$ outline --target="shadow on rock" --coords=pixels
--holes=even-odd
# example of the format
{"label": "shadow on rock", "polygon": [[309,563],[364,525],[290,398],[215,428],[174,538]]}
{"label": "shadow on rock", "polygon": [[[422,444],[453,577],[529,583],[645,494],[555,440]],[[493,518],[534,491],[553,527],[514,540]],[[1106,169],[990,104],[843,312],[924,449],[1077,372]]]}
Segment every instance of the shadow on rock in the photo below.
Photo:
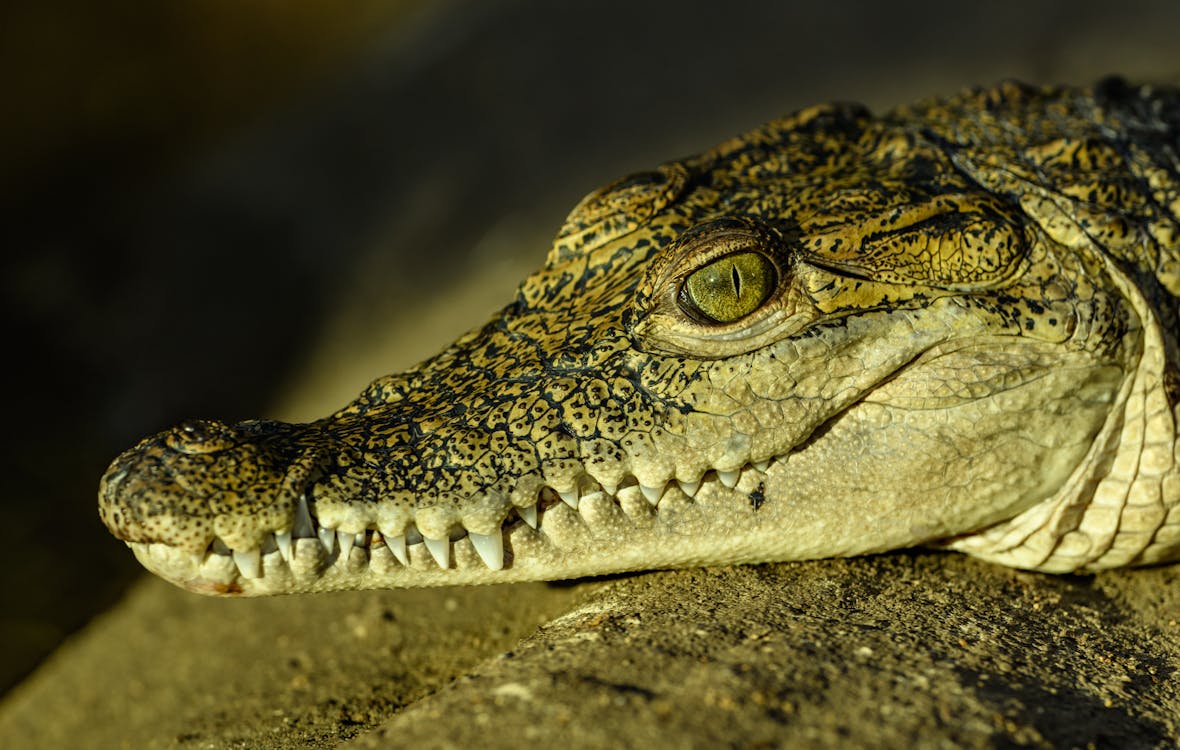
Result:
{"label": "shadow on rock", "polygon": [[[613,581],[582,606],[540,629],[514,652],[500,656],[451,686],[407,708],[377,732],[355,740],[355,747],[380,747],[436,741],[444,723],[448,741],[458,746],[499,737],[579,747],[634,746],[980,747],[1067,746],[1171,747],[1180,739],[1180,698],[1175,671],[1180,658],[1174,617],[1180,569],[1110,573],[1096,578],[1051,577],[1008,570],[949,555],[896,555],[871,559],[662,573]],[[1125,602],[1120,591],[1149,577],[1160,598],[1147,610]]]}

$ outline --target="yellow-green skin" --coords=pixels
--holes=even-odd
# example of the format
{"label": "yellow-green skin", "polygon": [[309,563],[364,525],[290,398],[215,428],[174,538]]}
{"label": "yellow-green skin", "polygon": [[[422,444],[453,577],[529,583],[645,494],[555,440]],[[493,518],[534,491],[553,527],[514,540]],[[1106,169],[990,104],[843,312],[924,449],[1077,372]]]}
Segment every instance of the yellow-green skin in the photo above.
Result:
{"label": "yellow-green skin", "polygon": [[1180,291],[1180,97],[1175,90],[1135,88],[1111,79],[1090,89],[1034,88],[1012,83],[873,116],[858,105],[818,106],[775,121],[698,156],[618,181],[589,196],[571,212],[545,262],[493,320],[408,372],[382,377],[338,413],[312,424],[189,422],[143,441],[114,461],[100,488],[100,516],[149,568],[182,586],[207,593],[245,594],[566,578],[628,570],[852,555],[934,544],[1023,568],[1059,572],[1162,562],[1180,556],[1180,461],[1177,454],[1177,295]]}

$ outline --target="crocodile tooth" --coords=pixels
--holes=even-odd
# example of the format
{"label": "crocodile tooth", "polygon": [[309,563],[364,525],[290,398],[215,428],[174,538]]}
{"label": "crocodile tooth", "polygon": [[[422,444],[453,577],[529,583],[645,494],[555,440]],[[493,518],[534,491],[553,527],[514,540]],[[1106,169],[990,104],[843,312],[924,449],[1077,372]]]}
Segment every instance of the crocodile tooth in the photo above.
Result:
{"label": "crocodile tooth", "polygon": [[309,511],[306,495],[301,495],[297,504],[294,522],[293,535],[296,538],[310,538],[315,536],[315,526]]}
{"label": "crocodile tooth", "polygon": [[474,532],[468,530],[468,535],[476,551],[490,570],[501,570],[503,566],[503,543],[501,534],[497,532],[490,535],[485,535]]}
{"label": "crocodile tooth", "polygon": [[355,535],[355,540],[354,545],[360,547],[368,547],[369,545],[367,535],[364,531]]}
{"label": "crocodile tooth", "polygon": [[275,532],[275,537],[276,545],[282,557],[287,563],[291,563],[292,553],[292,531],[286,531],[284,532]]}
{"label": "crocodile tooth", "polygon": [[343,532],[338,530],[336,533],[340,551],[339,559],[343,561],[347,561],[352,547],[355,541],[355,534]]}
{"label": "crocodile tooth", "polygon": [[243,551],[237,550],[233,550],[232,555],[235,563],[241,572],[243,577],[252,579],[261,577],[261,564],[260,551],[257,547],[253,549]]}
{"label": "crocodile tooth", "polygon": [[664,487],[653,487],[642,484],[640,484],[640,488],[646,500],[652,505],[657,505],[662,496],[664,491]]}
{"label": "crocodile tooth", "polygon": [[572,490],[564,491],[558,491],[558,493],[563,502],[570,506],[572,509],[577,510],[579,505],[579,494],[576,488]]}
{"label": "crocodile tooth", "polygon": [[766,473],[769,468],[771,462],[770,458],[765,460],[752,462],[752,466],[757,470],[762,473]]}
{"label": "crocodile tooth", "polygon": [[617,494],[618,486],[618,482],[600,481],[599,483],[604,493],[611,497],[615,497]]}
{"label": "crocodile tooth", "polygon": [[699,489],[702,481],[700,479],[691,482],[680,480],[676,480],[683,493],[689,497],[695,497],[695,495]]}
{"label": "crocodile tooth", "polygon": [[737,484],[740,478],[740,470],[730,471],[722,471],[718,470],[717,475],[723,485],[728,488],[734,488]]}
{"label": "crocodile tooth", "polygon": [[406,538],[402,535],[392,536],[383,534],[386,545],[393,554],[403,566],[409,566],[409,560],[406,549]]}
{"label": "crocodile tooth", "polygon": [[597,504],[601,500],[609,497],[599,488],[582,495],[579,500],[579,512],[585,512]]}
{"label": "crocodile tooth", "polygon": [[427,549],[438,564],[440,568],[445,569],[449,567],[450,539],[432,539],[423,537],[423,541]]}
{"label": "crocodile tooth", "polygon": [[318,536],[322,545],[328,553],[331,553],[334,547],[334,543],[336,538],[336,530],[326,527],[321,527],[318,531]]}
{"label": "crocodile tooth", "polygon": [[527,525],[536,530],[538,523],[538,518],[537,505],[534,504],[523,508],[519,507],[516,508],[517,513]]}

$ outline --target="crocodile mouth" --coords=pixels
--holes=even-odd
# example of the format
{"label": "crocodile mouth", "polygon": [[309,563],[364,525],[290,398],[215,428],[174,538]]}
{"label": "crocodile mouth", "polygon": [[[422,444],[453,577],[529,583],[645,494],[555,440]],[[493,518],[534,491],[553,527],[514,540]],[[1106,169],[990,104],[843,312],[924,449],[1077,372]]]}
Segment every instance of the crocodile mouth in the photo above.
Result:
{"label": "crocodile mouth", "polygon": [[[153,572],[189,590],[207,594],[248,595],[366,587],[439,585],[553,578],[554,570],[539,574],[543,560],[530,560],[531,552],[550,559],[569,552],[566,545],[573,537],[610,547],[613,535],[628,528],[659,527],[662,514],[680,512],[694,502],[703,487],[719,487],[743,495],[749,508],[756,511],[762,502],[766,475],[775,465],[786,462],[786,457],[748,463],[734,471],[710,470],[694,481],[672,479],[659,486],[646,486],[630,475],[615,486],[604,486],[585,475],[579,490],[561,491],[542,485],[528,507],[512,506],[500,523],[498,533],[482,534],[455,523],[445,538],[426,537],[411,520],[403,529],[382,529],[375,523],[359,531],[331,527],[317,520],[314,487],[300,495],[291,528],[266,534],[259,545],[235,550],[217,536],[199,553],[163,542],[125,541],[140,562]],[[371,586],[357,586],[368,577]]]}

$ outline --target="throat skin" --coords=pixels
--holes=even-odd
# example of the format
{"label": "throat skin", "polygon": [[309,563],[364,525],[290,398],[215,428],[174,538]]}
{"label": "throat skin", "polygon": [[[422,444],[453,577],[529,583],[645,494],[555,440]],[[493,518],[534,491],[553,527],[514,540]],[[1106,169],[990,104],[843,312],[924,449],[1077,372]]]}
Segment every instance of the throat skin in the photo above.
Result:
{"label": "throat skin", "polygon": [[150,570],[195,592],[234,595],[561,579],[646,569],[795,560],[876,553],[920,545],[943,547],[1033,571],[1067,572],[1166,562],[1180,557],[1180,462],[1177,458],[1180,189],[1174,145],[1180,118],[1178,93],[1110,80],[1086,89],[1007,83],[874,116],[858,105],[819,105],[767,124],[701,154],[616,181],[585,197],[560,228],[544,263],[492,319],[408,371],[382,376],[336,413],[309,424],[191,420],[145,439],[115,459],[99,484],[99,516]]}

